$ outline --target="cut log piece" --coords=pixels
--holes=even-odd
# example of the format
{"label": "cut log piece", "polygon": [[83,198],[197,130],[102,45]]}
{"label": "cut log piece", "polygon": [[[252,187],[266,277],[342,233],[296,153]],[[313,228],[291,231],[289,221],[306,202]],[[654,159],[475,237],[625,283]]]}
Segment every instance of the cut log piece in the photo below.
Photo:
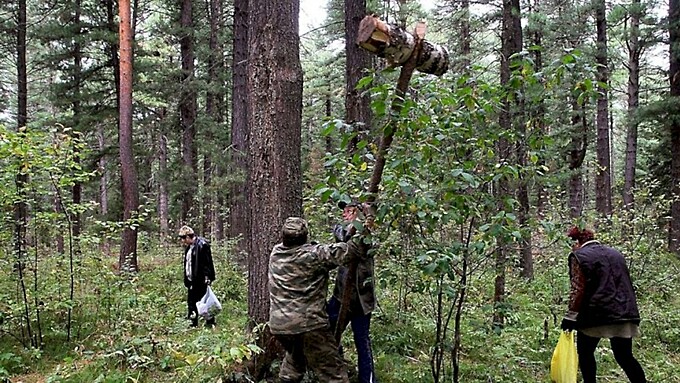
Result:
{"label": "cut log piece", "polygon": [[416,69],[426,74],[442,75],[448,70],[449,60],[448,52],[446,48],[423,39],[425,32],[424,22],[415,27],[417,36],[396,25],[385,23],[374,16],[368,15],[362,20],[359,26],[357,44],[364,49],[386,59],[391,66],[399,66],[405,64],[415,49],[417,42],[422,45],[416,64]]}

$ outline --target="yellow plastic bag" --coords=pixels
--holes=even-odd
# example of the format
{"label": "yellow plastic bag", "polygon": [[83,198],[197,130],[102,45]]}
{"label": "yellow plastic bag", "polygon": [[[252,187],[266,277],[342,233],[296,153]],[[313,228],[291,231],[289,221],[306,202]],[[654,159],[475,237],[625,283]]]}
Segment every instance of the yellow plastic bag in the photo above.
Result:
{"label": "yellow plastic bag", "polygon": [[552,382],[559,383],[576,383],[577,379],[578,359],[574,339],[574,331],[563,331],[554,350],[551,362],[550,375]]}

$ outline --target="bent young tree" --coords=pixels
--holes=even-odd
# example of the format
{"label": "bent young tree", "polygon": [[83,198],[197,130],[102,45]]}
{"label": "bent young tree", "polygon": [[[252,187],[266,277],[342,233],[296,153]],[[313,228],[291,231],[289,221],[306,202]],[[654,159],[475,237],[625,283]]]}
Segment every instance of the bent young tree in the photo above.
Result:
{"label": "bent young tree", "polygon": [[[425,41],[426,25],[421,22],[417,24],[413,35],[400,27],[385,23],[373,16],[367,16],[360,22],[357,44],[362,48],[381,57],[385,58],[395,66],[402,66],[396,89],[396,97],[392,105],[393,115],[398,116],[403,106],[403,101],[413,73],[417,69],[424,73],[440,75],[448,71],[448,51],[443,47]],[[387,153],[393,140],[396,129],[396,121],[391,121],[384,128],[367,191],[369,204],[375,202],[385,166]],[[348,266],[348,270],[341,297],[341,307],[336,328],[335,337],[339,340],[349,321],[348,312],[353,288],[356,284],[357,262],[353,261]],[[367,214],[367,221],[371,220],[376,214],[372,211]],[[371,210],[376,210],[374,205]],[[371,227],[371,222],[366,223]]]}

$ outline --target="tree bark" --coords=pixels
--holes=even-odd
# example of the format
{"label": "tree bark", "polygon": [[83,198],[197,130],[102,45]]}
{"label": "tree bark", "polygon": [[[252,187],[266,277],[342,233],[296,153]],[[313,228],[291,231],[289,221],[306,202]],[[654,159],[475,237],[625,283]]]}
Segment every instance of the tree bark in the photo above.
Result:
{"label": "tree bark", "polygon": [[[547,133],[545,119],[546,109],[543,100],[539,100],[537,105],[533,117],[535,129],[541,137],[545,137]],[[544,210],[547,203],[548,194],[545,188],[545,184],[542,179],[538,179],[535,186],[536,200],[536,214],[540,217],[544,217]],[[533,32],[532,35],[533,38],[530,44],[534,46],[543,46],[543,30],[546,26],[540,21],[536,21],[536,23],[529,26]],[[543,69],[543,57],[541,48],[531,51],[534,57],[535,73],[542,73]],[[531,12],[539,16],[533,20],[540,20],[541,18],[541,4],[540,0],[534,0],[533,9]],[[545,159],[542,155],[539,159],[539,166],[545,166]]]}
{"label": "tree bark", "polygon": [[[519,204],[518,217],[518,222],[522,231],[520,243],[520,275],[527,279],[532,279],[534,274],[531,231],[529,226],[531,207],[529,199],[528,182],[525,169],[528,163],[528,142],[526,123],[525,103],[523,97],[518,97],[512,103],[508,102],[512,118],[511,122],[515,127],[518,137],[515,148],[518,163],[520,170],[516,193]],[[512,29],[509,33],[511,40],[508,47],[510,56],[505,59],[510,60],[511,56],[521,52],[523,45],[523,37],[520,14],[520,5],[519,0],[514,0],[510,2],[511,11],[509,15]],[[524,89],[507,91],[517,91],[525,93]]]}
{"label": "tree bark", "polygon": [[635,173],[637,161],[638,131],[638,125],[636,121],[636,115],[639,104],[639,90],[640,62],[641,48],[639,40],[640,28],[639,30],[640,18],[640,0],[632,0],[632,4],[630,12],[630,26],[628,30],[629,37],[627,42],[628,54],[628,108],[627,113],[628,119],[627,124],[628,130],[627,134],[625,168],[623,194],[623,199],[624,209],[631,213],[634,209],[634,201]]}
{"label": "tree bark", "polygon": [[168,152],[168,141],[166,135],[162,132],[160,132],[158,138],[158,165],[159,169],[158,196],[158,201],[160,232],[162,243],[171,234],[169,228],[169,202],[167,174]]}
{"label": "tree bark", "polygon": [[[380,57],[385,58],[390,66],[400,66],[405,64],[414,52],[417,45],[416,36],[399,26],[387,23],[373,16],[368,15],[360,22],[357,38],[357,43],[362,48]],[[442,75],[448,70],[449,62],[448,50],[442,46],[422,40],[416,59],[416,69],[424,73],[438,75]]]}
{"label": "tree bark", "polygon": [[570,217],[577,218],[581,216],[583,211],[583,202],[584,198],[583,194],[582,167],[585,157],[587,149],[587,121],[584,115],[583,107],[578,104],[575,95],[572,101],[572,121],[571,148],[569,154],[569,168],[571,172],[569,191],[569,197]]}
{"label": "tree bark", "polygon": [[[120,79],[119,132],[119,139],[123,203],[123,218],[125,222],[137,217],[139,202],[137,174],[133,149],[132,114],[132,84],[133,64],[131,15],[130,0],[119,0],[119,15]],[[123,231],[119,261],[119,270],[126,270],[130,272],[138,271],[137,260],[137,229],[126,225]]]}
{"label": "tree bark", "polygon": [[[99,182],[99,212],[104,218],[108,213],[108,185],[109,181],[108,164],[107,156],[102,155],[98,162],[98,166],[100,175]],[[97,132],[98,148],[101,153],[105,152],[106,144],[106,136],[103,125],[99,125]]]}
{"label": "tree bark", "polygon": [[604,87],[609,81],[608,56],[607,49],[607,30],[605,0],[597,0],[595,3],[597,39],[596,61],[598,65],[597,71],[598,85],[597,114],[597,158],[598,168],[596,171],[596,209],[601,216],[608,217],[612,215],[611,182],[611,170],[610,129],[608,117],[608,90]]}
{"label": "tree bark", "polygon": [[[27,124],[28,120],[27,113],[28,94],[27,89],[27,48],[26,44],[27,32],[26,0],[19,0],[17,11],[16,41],[17,65],[17,80],[18,84],[17,95],[17,133],[27,132]],[[28,174],[23,172],[21,166],[15,178],[15,185],[17,190],[18,198],[14,205],[14,243],[15,269],[23,284],[23,274],[24,264],[26,257],[26,249],[28,217],[28,205],[26,201],[26,185],[29,180]],[[30,325],[27,320],[27,324],[30,334]]]}
{"label": "tree bark", "polygon": [[345,19],[346,65],[345,82],[346,86],[345,99],[345,106],[346,122],[353,127],[353,130],[357,133],[352,139],[349,144],[348,150],[351,156],[356,152],[357,145],[362,135],[362,131],[367,131],[370,127],[371,119],[370,98],[367,93],[356,89],[357,84],[371,64],[371,59],[368,53],[361,49],[356,43],[358,35],[358,30],[361,20],[366,13],[366,0],[344,0]]}
{"label": "tree bark", "polygon": [[250,235],[250,219],[248,181],[249,174],[248,165],[248,143],[249,137],[248,110],[247,69],[249,65],[248,50],[248,15],[249,0],[234,0],[234,19],[232,77],[233,88],[232,95],[232,105],[231,150],[232,156],[231,160],[232,172],[241,176],[238,181],[233,182],[230,187],[229,198],[230,211],[229,220],[229,237],[234,238],[241,238],[235,247],[238,252],[249,253]]}
{"label": "tree bark", "polygon": [[[669,250],[673,252],[680,258],[680,117],[679,119],[680,111],[676,108],[674,118],[670,118],[671,152],[671,188],[670,192],[674,199],[671,205],[671,215],[669,231]],[[676,100],[680,100],[680,0],[669,0],[669,9],[670,63],[669,68],[670,90],[670,95]]]}
{"label": "tree bark", "polygon": [[[511,72],[511,56],[521,51],[522,39],[520,16],[519,0],[503,0],[503,26],[501,42],[502,46],[500,81],[502,87],[506,88],[506,92],[513,91],[507,88],[510,82]],[[494,286],[494,304],[493,325],[499,327],[503,327],[505,318],[503,306],[505,302],[505,284],[506,276],[505,272],[509,248],[509,240],[503,237],[499,237],[495,257],[495,270],[496,274]],[[496,190],[499,211],[507,210],[506,200],[511,197],[512,193],[509,179],[504,176],[498,180]],[[509,98],[504,98],[502,110],[500,114],[499,123],[501,130],[508,131],[512,129],[515,108]],[[511,161],[511,146],[506,136],[500,136],[498,144],[498,162],[505,165]]]}
{"label": "tree bark", "polygon": [[[107,52],[113,67],[114,80],[114,88],[116,92],[116,108],[119,109],[120,101],[120,65],[118,52],[119,48],[119,44],[118,40],[114,40],[109,44],[107,46]],[[113,35],[118,34],[118,25],[115,20],[116,15],[114,9],[114,4],[115,0],[105,0],[107,16],[107,24],[109,32]],[[118,120],[118,125],[121,123]]]}
{"label": "tree bark", "polygon": [[[206,96],[206,114],[212,121],[212,123],[205,133],[206,142],[210,144],[214,141],[214,136],[213,131],[220,126],[221,118],[221,112],[219,106],[219,101],[222,87],[220,79],[220,74],[222,70],[222,60],[221,58],[223,50],[218,39],[221,27],[222,5],[220,0],[209,0],[209,10],[210,32],[209,43],[210,53],[208,59],[208,90]],[[215,208],[214,201],[215,194],[212,189],[212,180],[214,169],[212,155],[213,150],[206,150],[203,154],[203,171],[204,199],[202,203],[203,211],[203,232],[212,239],[214,225]]]}
{"label": "tree bark", "polygon": [[[258,11],[249,13],[248,93],[248,124],[251,128],[249,143],[249,200],[253,202],[249,206],[251,215],[249,235],[250,239],[248,262],[248,311],[251,327],[267,322],[269,316],[268,265],[270,251],[280,239],[281,227],[286,217],[302,215],[301,141],[302,73],[299,55],[298,21],[299,15],[299,0],[282,0],[275,2],[268,0],[254,0],[249,3],[249,8]],[[252,371],[258,382],[266,374],[271,361],[280,351],[266,334],[258,340],[266,352],[254,358]]]}
{"label": "tree bark", "polygon": [[192,0],[182,0],[181,4],[180,23],[181,30],[180,45],[182,76],[182,83],[180,103],[180,121],[182,132],[182,157],[183,161],[182,178],[183,189],[182,194],[182,200],[181,219],[182,223],[189,223],[198,216],[195,210],[195,200],[198,183],[197,182],[198,169],[197,162],[197,150],[195,145],[196,131],[197,98],[194,83],[193,16]]}
{"label": "tree bark", "polygon": [[[73,120],[74,154],[74,163],[80,164],[80,151],[79,147],[82,136],[80,124],[81,112],[82,54],[80,40],[80,36],[82,32],[80,24],[81,12],[81,0],[75,0],[74,9],[75,12],[74,17],[75,36],[73,48],[73,85],[74,83],[72,106]],[[80,244],[81,226],[81,214],[76,208],[71,217],[72,222],[73,250],[77,256],[81,254]],[[72,188],[72,203],[76,206],[80,205],[82,201],[82,183],[76,179]]]}

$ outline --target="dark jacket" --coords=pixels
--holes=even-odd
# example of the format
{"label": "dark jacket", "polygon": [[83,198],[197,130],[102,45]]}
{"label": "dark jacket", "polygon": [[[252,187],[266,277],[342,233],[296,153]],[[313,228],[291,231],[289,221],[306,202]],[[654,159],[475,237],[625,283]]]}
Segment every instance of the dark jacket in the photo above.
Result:
{"label": "dark jacket", "polygon": [[184,285],[188,288],[193,284],[199,283],[204,286],[206,277],[212,282],[215,280],[215,273],[210,245],[203,237],[196,237],[191,254],[191,266],[192,270],[191,277],[191,281],[187,278],[185,270],[185,257],[189,247],[185,247],[182,259],[182,272],[184,276]]}
{"label": "dark jacket", "polygon": [[[376,303],[374,283],[374,259],[369,253],[371,247],[365,244],[360,249],[361,253],[358,257],[357,264],[356,285],[352,292],[350,307],[352,311],[359,311],[366,315],[372,312],[375,308]],[[337,275],[333,292],[333,296],[339,300],[342,300],[342,293],[344,289],[344,284],[348,270],[347,266],[339,266]],[[349,240],[347,230],[343,227],[341,232],[337,227],[334,231],[339,231],[336,235],[337,240],[341,239],[345,242]]]}
{"label": "dark jacket", "polygon": [[[622,254],[613,248],[603,245],[596,241],[591,241],[572,253],[569,257],[575,257],[585,280],[581,303],[578,309],[577,322],[580,328],[627,322],[640,323],[640,318],[636,298],[626,262]],[[570,269],[570,274],[573,278],[573,270]]]}

